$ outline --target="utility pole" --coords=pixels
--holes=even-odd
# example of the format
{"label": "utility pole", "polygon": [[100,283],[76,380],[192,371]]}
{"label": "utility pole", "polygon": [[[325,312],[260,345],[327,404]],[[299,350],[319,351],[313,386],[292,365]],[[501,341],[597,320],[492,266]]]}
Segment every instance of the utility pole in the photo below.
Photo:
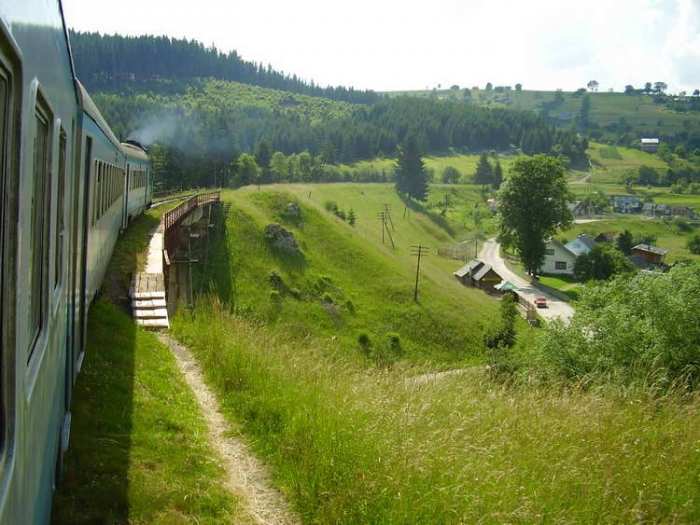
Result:
{"label": "utility pole", "polygon": [[392,235],[388,228],[387,223],[387,219],[391,220],[387,212],[383,211],[377,214],[377,218],[382,221],[382,241],[384,245],[385,239],[385,231],[387,235],[388,235],[393,249],[395,246]]}
{"label": "utility pole", "polygon": [[427,255],[428,247],[420,246],[411,246],[411,255],[417,257],[417,263],[415,284],[414,293],[414,302],[417,302],[418,294],[418,282],[420,266],[420,262],[422,257]]}
{"label": "utility pole", "polygon": [[382,210],[388,219],[391,224],[392,228],[392,231],[396,231],[390,214],[390,205],[388,204],[382,204]]}

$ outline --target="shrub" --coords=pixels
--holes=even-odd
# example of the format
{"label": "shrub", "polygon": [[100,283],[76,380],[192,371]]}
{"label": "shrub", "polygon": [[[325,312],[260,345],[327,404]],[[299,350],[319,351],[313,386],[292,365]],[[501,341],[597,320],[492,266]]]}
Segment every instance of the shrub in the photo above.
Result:
{"label": "shrub", "polygon": [[282,298],[281,293],[277,290],[270,290],[270,298],[271,302],[277,304],[281,302]]}
{"label": "shrub", "polygon": [[338,210],[338,206],[336,202],[331,200],[327,200],[324,205],[326,210],[332,213],[334,213]]}
{"label": "shrub", "polygon": [[281,276],[277,270],[273,269],[268,276],[268,280],[271,288],[278,291],[282,289],[283,285],[283,281]]}
{"label": "shrub", "polygon": [[700,255],[700,232],[696,232],[689,237],[686,246],[689,251],[693,254]]}
{"label": "shrub", "polygon": [[367,355],[369,354],[371,347],[371,340],[370,336],[368,332],[364,330],[359,332],[357,340],[358,339],[362,352]]}

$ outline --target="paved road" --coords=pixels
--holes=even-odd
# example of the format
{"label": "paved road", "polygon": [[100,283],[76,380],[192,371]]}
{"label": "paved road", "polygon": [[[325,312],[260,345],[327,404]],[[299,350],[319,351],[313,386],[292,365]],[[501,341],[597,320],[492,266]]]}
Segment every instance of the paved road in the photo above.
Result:
{"label": "paved road", "polygon": [[479,259],[492,266],[497,273],[505,280],[509,281],[520,288],[518,293],[533,304],[536,296],[545,296],[547,299],[548,308],[539,308],[538,313],[547,320],[550,320],[558,317],[566,321],[572,317],[575,309],[567,303],[544,292],[535,287],[529,282],[513,272],[506,266],[504,260],[499,256],[500,246],[494,239],[489,239],[483,244],[479,254]]}

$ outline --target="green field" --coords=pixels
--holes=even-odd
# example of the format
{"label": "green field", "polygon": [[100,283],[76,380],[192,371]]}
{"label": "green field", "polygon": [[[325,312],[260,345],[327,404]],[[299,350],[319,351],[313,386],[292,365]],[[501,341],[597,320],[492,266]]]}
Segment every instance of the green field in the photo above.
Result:
{"label": "green field", "polygon": [[[174,334],[192,348],[221,399],[225,416],[250,440],[272,468],[273,477],[306,523],[336,523],[607,522],[693,522],[698,520],[697,485],[700,403],[696,396],[669,393],[663,397],[643,384],[635,387],[542,384],[527,378],[502,382],[481,365],[489,359],[480,336],[498,315],[497,302],[478,291],[458,286],[450,273],[460,265],[429,254],[421,269],[419,303],[411,301],[415,264],[410,246],[453,243],[469,232],[458,222],[415,206],[408,217],[390,184],[283,185],[259,191],[250,187],[222,194],[232,205],[223,227],[212,237],[208,290],[191,310],[182,309],[173,321]],[[263,232],[266,223],[282,222],[298,240],[304,257],[288,257],[267,246]],[[376,214],[383,203],[391,205],[396,249],[382,240]],[[354,228],[324,209],[328,199],[358,214]],[[526,352],[542,331],[519,325],[517,351]],[[302,220],[290,218],[286,212],[290,200],[300,205]],[[463,207],[478,193],[474,187],[464,187]],[[432,186],[435,198],[452,187]],[[430,375],[449,367],[457,373],[439,376]]]}

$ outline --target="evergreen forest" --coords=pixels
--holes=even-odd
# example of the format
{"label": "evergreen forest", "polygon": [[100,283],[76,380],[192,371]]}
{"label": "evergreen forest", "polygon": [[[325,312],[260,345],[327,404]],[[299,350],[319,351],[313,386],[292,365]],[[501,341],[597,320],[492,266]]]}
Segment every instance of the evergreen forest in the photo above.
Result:
{"label": "evergreen forest", "polygon": [[[583,164],[588,143],[573,130],[551,129],[540,116],[530,111],[485,108],[459,101],[439,100],[410,97],[384,98],[370,92],[359,93],[349,88],[322,88],[240,59],[234,51],[227,55],[197,43],[162,37],[123,37],[71,32],[76,70],[118,137],[136,139],[151,147],[159,189],[215,185],[219,186],[286,181],[328,181],[347,180],[347,174],[341,175],[335,164],[382,157],[394,157],[409,131],[414,132],[423,154],[521,149],[525,154],[552,153],[568,164]],[[258,170],[253,178],[241,174],[242,154],[254,154]],[[286,166],[271,166],[272,157],[278,152],[285,156]],[[375,173],[364,176],[364,180],[387,180],[392,174]]]}

